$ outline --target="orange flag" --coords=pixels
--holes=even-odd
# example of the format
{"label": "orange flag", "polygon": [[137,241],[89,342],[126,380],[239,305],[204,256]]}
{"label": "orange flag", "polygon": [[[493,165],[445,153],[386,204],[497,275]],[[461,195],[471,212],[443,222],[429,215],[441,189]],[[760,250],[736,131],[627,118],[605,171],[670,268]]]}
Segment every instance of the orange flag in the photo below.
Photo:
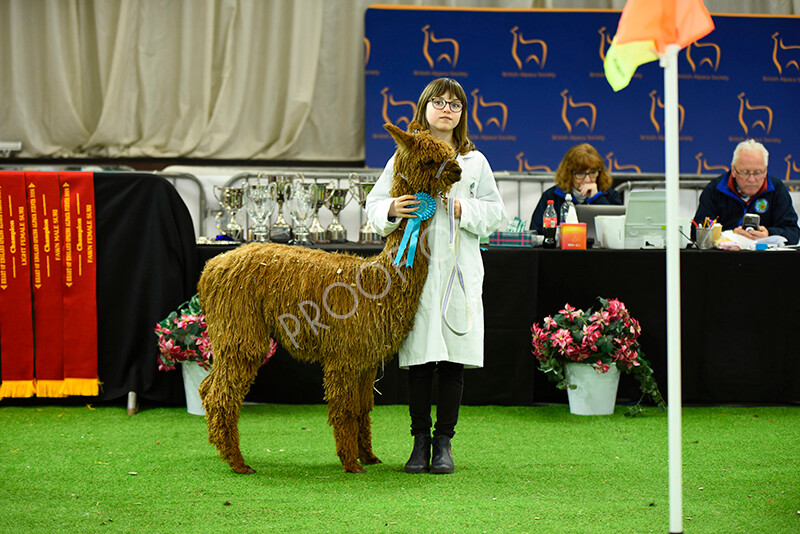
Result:
{"label": "orange flag", "polygon": [[606,55],[604,66],[607,80],[614,90],[618,91],[627,86],[639,65],[658,59],[657,53],[664,53],[667,44],[677,44],[682,48],[710,33],[714,28],[713,21],[702,0],[628,0],[621,15],[616,34]]}

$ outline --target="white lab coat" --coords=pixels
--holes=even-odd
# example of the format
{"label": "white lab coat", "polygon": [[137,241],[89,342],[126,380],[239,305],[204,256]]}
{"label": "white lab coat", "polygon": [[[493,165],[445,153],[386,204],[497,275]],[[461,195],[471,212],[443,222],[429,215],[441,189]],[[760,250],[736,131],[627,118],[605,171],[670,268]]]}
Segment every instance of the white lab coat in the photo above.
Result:
{"label": "white lab coat", "polygon": [[[452,247],[449,243],[449,224],[447,211],[441,199],[437,199],[437,204],[427,237],[431,252],[430,265],[412,330],[399,350],[399,366],[404,369],[429,362],[446,361],[463,364],[467,368],[483,367],[484,354],[484,322],[482,300],[482,287],[484,271],[479,245],[480,237],[489,235],[496,230],[506,218],[506,212],[488,161],[481,152],[476,150],[456,158],[462,170],[461,181],[454,184],[447,196],[459,199],[461,203],[459,264],[463,274],[466,293],[473,322],[472,330],[460,337],[449,330],[442,317],[441,308],[454,260]],[[394,199],[390,197],[394,160],[393,155],[366,200],[367,216],[379,233],[385,236],[398,228],[403,219],[399,218],[392,222],[388,220],[389,208]],[[462,331],[466,329],[464,293],[456,280],[453,286],[448,320],[455,329]]]}

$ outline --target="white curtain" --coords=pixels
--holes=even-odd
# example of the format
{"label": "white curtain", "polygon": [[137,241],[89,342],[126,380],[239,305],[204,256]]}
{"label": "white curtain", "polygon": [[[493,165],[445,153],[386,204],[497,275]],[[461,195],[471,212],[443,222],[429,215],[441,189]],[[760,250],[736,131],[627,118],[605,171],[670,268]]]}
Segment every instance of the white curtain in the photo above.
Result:
{"label": "white curtain", "polygon": [[[21,157],[144,157],[356,162],[364,159],[363,19],[368,0],[0,0],[0,141],[22,141]],[[382,3],[468,7],[555,8],[623,8],[625,0],[451,0],[402,2],[386,0]],[[704,0],[711,13],[800,14],[800,0]]]}

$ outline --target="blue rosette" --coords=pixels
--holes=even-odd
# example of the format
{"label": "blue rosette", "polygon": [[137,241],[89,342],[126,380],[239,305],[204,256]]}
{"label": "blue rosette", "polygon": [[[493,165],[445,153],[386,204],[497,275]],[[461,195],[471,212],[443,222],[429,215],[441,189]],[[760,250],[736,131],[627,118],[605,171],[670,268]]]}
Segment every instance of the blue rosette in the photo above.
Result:
{"label": "blue rosette", "polygon": [[423,192],[419,192],[414,195],[419,201],[415,217],[408,219],[403,237],[393,264],[397,265],[400,264],[404,252],[408,247],[408,252],[406,262],[406,267],[413,267],[414,258],[419,237],[421,222],[426,220],[434,215],[436,208],[436,201],[430,194]]}

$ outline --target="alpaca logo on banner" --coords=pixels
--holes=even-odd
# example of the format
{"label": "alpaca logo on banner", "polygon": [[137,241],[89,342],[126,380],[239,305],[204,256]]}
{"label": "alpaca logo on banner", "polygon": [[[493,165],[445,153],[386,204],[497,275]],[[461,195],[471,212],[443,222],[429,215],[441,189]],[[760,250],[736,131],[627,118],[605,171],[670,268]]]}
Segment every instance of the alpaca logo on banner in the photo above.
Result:
{"label": "alpaca logo on banner", "polygon": [[364,46],[364,72],[365,76],[380,76],[380,70],[374,69],[369,69],[369,64],[371,53],[371,43],[369,39],[365,37],[363,40]]}
{"label": "alpaca logo on banner", "polygon": [[703,156],[703,152],[699,152],[694,156],[698,163],[696,174],[702,174],[709,171],[713,172],[718,171],[728,172],[728,167],[724,165],[709,165],[707,161]]}
{"label": "alpaca logo on banner", "polygon": [[792,171],[796,172],[800,172],[800,168],[796,162],[792,161],[792,155],[790,154],[783,159],[787,164],[786,174],[785,175],[784,180],[791,180]]}
{"label": "alpaca logo on banner", "polygon": [[745,98],[745,92],[741,92],[737,97],[740,102],[738,117],[740,123],[743,129],[745,134],[751,134],[751,130],[756,126],[760,126],[766,134],[770,133],[772,127],[773,117],[773,111],[769,106],[763,105],[751,105],[750,100]]}
{"label": "alpaca logo on banner", "polygon": [[[660,97],[657,90],[653,90],[647,95],[651,98],[650,115],[650,120],[654,127],[657,133],[661,133],[661,125],[656,116],[656,108],[664,109],[665,105]],[[685,117],[685,110],[683,106],[679,104],[678,106],[679,116],[679,132],[682,131]],[[663,117],[663,112],[658,115]]]}
{"label": "alpaca logo on banner", "polygon": [[693,73],[696,73],[698,68],[707,65],[711,68],[713,72],[717,72],[721,59],[721,49],[716,43],[702,43],[698,42],[688,44],[685,50],[686,59],[691,68]]}
{"label": "alpaca logo on banner", "polygon": [[524,152],[519,152],[515,157],[518,162],[518,166],[517,171],[520,172],[531,171],[548,172],[552,172],[550,167],[546,165],[530,165],[527,160],[524,156]]}
{"label": "alpaca logo on banner", "polygon": [[472,114],[472,118],[479,132],[483,133],[486,126],[492,124],[496,125],[501,132],[505,131],[508,118],[508,106],[502,102],[488,102],[484,100],[483,96],[479,94],[480,89],[476,88],[470,93],[473,99]]}
{"label": "alpaca logo on banner", "polygon": [[561,116],[563,121],[567,128],[568,132],[572,133],[574,128],[582,123],[590,132],[594,131],[597,117],[597,108],[592,102],[575,102],[570,94],[568,97],[569,90],[565,89],[559,94],[562,98],[562,111]]}
{"label": "alpaca logo on banner", "polygon": [[779,74],[784,74],[784,70],[792,66],[796,70],[800,71],[800,45],[786,45],[781,37],[779,40],[779,32],[775,32],[771,37],[774,42],[772,59],[777,69]]}
{"label": "alpaca logo on banner", "polygon": [[610,152],[604,157],[607,161],[607,169],[610,174],[613,171],[628,171],[636,173],[640,173],[642,172],[640,167],[634,164],[620,164],[614,156],[614,152]]}
{"label": "alpaca logo on banner", "polygon": [[393,96],[389,91],[389,87],[385,87],[380,91],[383,97],[382,106],[382,116],[384,123],[390,123],[399,126],[404,123],[406,128],[416,113],[416,103],[406,100],[395,100]]}
{"label": "alpaca logo on banner", "polygon": [[604,26],[597,30],[600,36],[599,51],[599,56],[602,62],[605,62],[606,53],[613,39],[612,35],[606,33],[608,29]]}
{"label": "alpaca logo on banner", "polygon": [[450,64],[450,68],[455,68],[458,61],[460,46],[457,40],[450,38],[436,38],[429,25],[426,25],[420,29],[425,35],[423,45],[423,54],[431,69],[434,69],[435,65],[440,61],[445,61]]}
{"label": "alpaca logo on banner", "polygon": [[510,31],[513,36],[511,55],[519,70],[523,70],[523,67],[533,61],[540,69],[544,69],[547,57],[548,49],[546,42],[539,39],[525,39],[520,31],[518,26],[514,26]]}

